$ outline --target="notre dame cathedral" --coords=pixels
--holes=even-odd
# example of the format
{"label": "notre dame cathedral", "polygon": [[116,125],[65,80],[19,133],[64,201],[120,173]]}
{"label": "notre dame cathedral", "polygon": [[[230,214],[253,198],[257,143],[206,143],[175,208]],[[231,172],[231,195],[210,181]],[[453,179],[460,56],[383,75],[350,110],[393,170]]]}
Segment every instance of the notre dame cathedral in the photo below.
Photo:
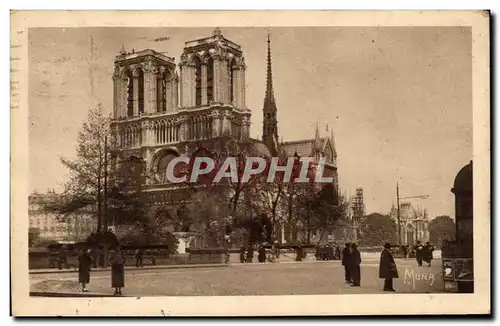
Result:
{"label": "notre dame cathedral", "polygon": [[113,79],[114,87],[114,104],[111,130],[116,142],[116,148],[122,158],[133,156],[143,159],[150,177],[143,189],[148,193],[150,205],[179,205],[185,198],[180,188],[166,182],[165,173],[168,162],[176,156],[191,154],[201,146],[210,146],[210,140],[219,137],[232,137],[238,141],[253,141],[262,155],[271,156],[275,155],[326,157],[327,166],[334,178],[334,185],[337,190],[338,179],[336,159],[337,155],[332,132],[330,136],[321,137],[317,126],[313,139],[279,142],[278,125],[278,112],[273,90],[271,60],[271,45],[268,37],[267,68],[267,85],[263,106],[263,127],[261,140],[250,138],[249,132],[251,112],[246,106],[245,93],[245,72],[247,68],[242,48],[224,37],[217,27],[211,36],[187,42],[178,65],[174,59],[150,49],[128,53],[123,48],[116,57]]}

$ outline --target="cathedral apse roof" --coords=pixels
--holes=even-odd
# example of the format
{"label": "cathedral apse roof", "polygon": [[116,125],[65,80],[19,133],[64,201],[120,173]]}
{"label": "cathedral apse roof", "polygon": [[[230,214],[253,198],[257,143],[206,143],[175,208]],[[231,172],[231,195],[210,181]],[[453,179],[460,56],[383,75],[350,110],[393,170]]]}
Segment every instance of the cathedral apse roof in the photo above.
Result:
{"label": "cathedral apse roof", "polygon": [[[303,140],[283,142],[280,146],[281,150],[285,151],[286,155],[293,156],[296,152],[300,156],[310,156],[313,152],[315,144],[315,139],[306,139],[308,140]],[[320,140],[320,147],[322,150],[327,139],[322,137]]]}

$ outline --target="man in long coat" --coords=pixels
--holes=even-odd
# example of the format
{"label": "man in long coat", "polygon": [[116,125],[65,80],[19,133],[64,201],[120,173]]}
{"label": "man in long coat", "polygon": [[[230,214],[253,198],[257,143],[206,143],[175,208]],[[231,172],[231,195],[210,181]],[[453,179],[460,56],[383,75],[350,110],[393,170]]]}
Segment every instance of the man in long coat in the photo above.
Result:
{"label": "man in long coat", "polygon": [[79,283],[81,284],[82,288],[82,292],[89,292],[86,288],[86,284],[88,284],[90,280],[90,272],[92,261],[90,253],[90,250],[88,250],[82,249],[79,254],[78,259],[78,271]]}
{"label": "man in long coat", "polygon": [[346,283],[353,283],[352,280],[350,270],[350,259],[351,255],[350,248],[350,243],[345,243],[345,247],[342,252],[342,265],[344,266],[345,272],[345,279]]}
{"label": "man in long coat", "polygon": [[384,279],[384,286],[383,290],[386,291],[395,292],[393,285],[393,279],[399,277],[396,265],[392,254],[390,250],[392,244],[386,243],[382,252],[381,253],[379,268],[379,278]]}
{"label": "man in long coat", "polygon": [[350,266],[349,268],[351,275],[352,285],[350,286],[360,286],[361,277],[360,268],[361,261],[361,256],[356,244],[352,242],[351,247],[351,249],[349,262]]}

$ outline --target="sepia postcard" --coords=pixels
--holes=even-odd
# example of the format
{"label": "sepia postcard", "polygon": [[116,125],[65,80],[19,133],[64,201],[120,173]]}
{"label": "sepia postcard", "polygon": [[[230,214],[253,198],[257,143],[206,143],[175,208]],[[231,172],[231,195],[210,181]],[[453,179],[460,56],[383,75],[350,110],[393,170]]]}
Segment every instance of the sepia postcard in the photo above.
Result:
{"label": "sepia postcard", "polygon": [[491,314],[490,202],[490,11],[11,11],[11,281],[13,316],[286,316]]}

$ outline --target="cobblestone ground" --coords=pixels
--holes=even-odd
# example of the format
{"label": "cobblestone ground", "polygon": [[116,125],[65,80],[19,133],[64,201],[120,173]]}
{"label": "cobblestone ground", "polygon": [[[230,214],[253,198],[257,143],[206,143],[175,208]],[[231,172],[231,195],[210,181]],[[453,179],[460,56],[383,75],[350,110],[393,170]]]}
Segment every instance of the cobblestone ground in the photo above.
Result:
{"label": "cobblestone ground", "polygon": [[[127,296],[201,296],[236,295],[289,295],[381,293],[382,281],[378,277],[378,260],[363,261],[361,268],[362,278],[361,287],[351,287],[344,282],[344,270],[339,261],[330,261],[320,262],[313,261],[307,262],[235,264],[220,268],[199,268],[168,270],[134,270],[126,271],[126,286],[123,290],[123,294]],[[394,284],[397,291],[407,293],[420,293],[445,292],[440,271],[440,260],[434,260],[432,267],[417,267],[415,260],[397,260],[400,277]],[[64,274],[48,274],[30,275],[31,291],[80,292],[76,273]],[[108,294],[114,292],[110,287],[110,271],[91,273],[91,282],[88,287],[91,293]]]}

